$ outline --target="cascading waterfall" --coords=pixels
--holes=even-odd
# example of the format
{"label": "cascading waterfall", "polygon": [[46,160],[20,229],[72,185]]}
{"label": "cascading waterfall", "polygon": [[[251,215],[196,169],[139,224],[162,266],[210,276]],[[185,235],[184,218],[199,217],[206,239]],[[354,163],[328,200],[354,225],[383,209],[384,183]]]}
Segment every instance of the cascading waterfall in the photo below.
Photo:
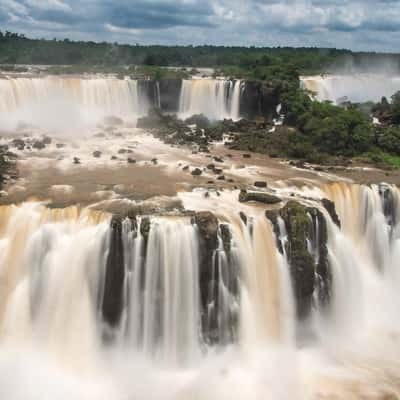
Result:
{"label": "cascading waterfall", "polygon": [[22,123],[37,125],[41,128],[64,130],[85,125],[93,125],[102,122],[104,117],[115,116],[130,121],[147,112],[148,104],[146,96],[140,95],[137,81],[128,79],[121,80],[114,78],[78,78],[64,77],[24,78],[20,77],[0,80],[0,127],[11,129]]}
{"label": "cascading waterfall", "polygon": [[180,97],[179,110],[179,114],[181,118],[186,118],[196,114],[203,114],[208,118],[214,120],[231,119],[236,120],[240,119],[240,100],[242,84],[240,80],[232,81],[216,79],[192,79],[190,80],[183,80]]}
{"label": "cascading waterfall", "polygon": [[382,96],[386,96],[389,100],[391,96],[400,89],[400,77],[375,74],[360,74],[350,75],[330,75],[302,77],[301,82],[304,88],[316,93],[316,98],[320,101],[330,101],[334,103],[339,103],[344,101],[361,102],[372,101],[376,102],[380,101]]}
{"label": "cascading waterfall", "polygon": [[[121,392],[112,395],[117,399],[131,397],[139,399],[228,398],[247,399],[254,393],[260,397],[282,399],[295,393],[307,399],[304,380],[294,361],[300,359],[304,368],[311,367],[316,353],[322,356],[315,365],[321,374],[320,363],[329,361],[329,339],[334,338],[334,355],[348,357],[350,368],[362,357],[357,376],[363,380],[364,366],[382,354],[383,361],[398,357],[396,338],[400,331],[396,317],[400,303],[398,261],[400,254],[400,192],[396,187],[387,185],[366,186],[340,183],[322,187],[314,192],[321,195],[297,207],[288,203],[281,211],[270,210],[266,215],[260,209],[248,207],[247,219],[240,218],[237,210],[223,211],[219,220],[205,210],[193,216],[155,217],[133,216],[123,218],[76,207],[52,209],[35,202],[0,207],[0,371],[5,370],[4,351],[21,351],[25,357],[34,351],[50,356],[53,368],[80,376],[86,370],[92,376],[109,374],[104,384],[120,380]],[[294,254],[312,262],[311,278],[315,283],[310,315],[296,320],[295,302],[299,302],[298,272]],[[297,349],[295,327],[312,323],[312,334],[305,348]],[[298,222],[307,225],[306,255],[298,253],[299,237]],[[333,201],[340,221],[340,225],[321,204],[318,197]],[[322,302],[321,292],[332,279],[331,294]],[[269,362],[285,365],[285,369],[266,368]],[[241,388],[232,383],[240,377],[246,384]],[[329,263],[331,278],[327,274],[324,258]],[[388,376],[382,387],[392,387]],[[100,398],[95,396],[77,396],[73,398]],[[389,372],[395,364],[384,365]],[[128,369],[131,361],[138,369]],[[279,389],[272,383],[278,378]],[[157,393],[157,384],[164,389]]]}

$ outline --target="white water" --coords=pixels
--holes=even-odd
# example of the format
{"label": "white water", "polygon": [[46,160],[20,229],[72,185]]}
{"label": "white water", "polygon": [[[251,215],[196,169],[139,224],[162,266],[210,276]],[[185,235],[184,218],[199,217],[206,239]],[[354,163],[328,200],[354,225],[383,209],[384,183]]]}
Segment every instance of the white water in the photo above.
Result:
{"label": "white water", "polygon": [[400,76],[391,76],[376,74],[360,74],[350,75],[329,75],[319,76],[301,77],[302,86],[316,94],[316,98],[320,101],[331,101],[335,103],[346,100],[354,102],[365,102],[370,101],[379,102],[383,95],[389,99],[396,92],[400,90]]}
{"label": "white water", "polygon": [[[205,399],[312,399],[321,397],[382,399],[400,393],[398,382],[400,372],[398,340],[400,329],[397,316],[400,304],[400,276],[397,263],[400,255],[400,192],[393,187],[336,184],[319,189],[319,194],[334,201],[343,226],[341,230],[328,219],[329,257],[333,272],[333,298],[330,312],[324,313],[317,309],[308,324],[314,333],[306,346],[296,343],[294,307],[287,261],[277,250],[272,228],[261,210],[245,205],[250,224],[246,227],[238,216],[239,204],[230,204],[228,193],[219,199],[221,218],[228,223],[232,235],[230,256],[225,252],[221,238],[214,260],[218,257],[215,286],[219,301],[208,308],[210,312],[217,310],[222,345],[211,348],[206,344],[201,327],[199,231],[189,218],[153,217],[147,247],[138,227],[129,220],[123,222],[124,267],[127,274],[124,287],[124,311],[113,342],[104,342],[103,337],[106,328],[100,311],[106,261],[109,247],[109,216],[85,209],[50,210],[37,203],[0,207],[0,398],[15,400],[67,398],[82,399]],[[237,309],[238,327],[234,341],[230,342],[227,330],[233,327],[229,315]],[[230,292],[228,282],[236,276],[239,280],[238,296]],[[215,210],[214,200],[201,199],[201,208]],[[280,220],[280,236],[284,242],[287,232]],[[190,196],[186,202],[195,206]]]}
{"label": "white water", "polygon": [[187,118],[196,114],[203,114],[208,118],[212,120],[232,119],[236,120],[240,119],[240,110],[241,80],[231,81],[212,79],[193,79],[189,80],[183,80],[181,92],[180,96],[179,113],[180,118]]}
{"label": "white water", "polygon": [[68,77],[20,78],[0,79],[0,129],[7,130],[13,130],[21,124],[27,124],[37,126],[43,129],[60,131],[66,131],[94,125],[102,122],[105,117],[114,116],[132,122],[147,111],[147,99],[140,98],[137,81],[128,79],[122,80],[111,78],[74,78]]}

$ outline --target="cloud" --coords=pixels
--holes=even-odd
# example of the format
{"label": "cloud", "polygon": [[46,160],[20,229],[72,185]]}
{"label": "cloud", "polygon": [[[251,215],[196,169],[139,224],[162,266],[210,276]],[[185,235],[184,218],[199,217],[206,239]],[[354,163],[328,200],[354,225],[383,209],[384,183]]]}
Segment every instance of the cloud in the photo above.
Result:
{"label": "cloud", "polygon": [[87,40],[106,40],[130,43],[139,41],[143,43],[178,44],[210,44],[276,46],[323,46],[369,50],[398,50],[396,45],[400,36],[400,2],[395,0],[213,0],[16,0],[0,0],[0,19],[3,29],[18,31],[30,36],[69,38]]}

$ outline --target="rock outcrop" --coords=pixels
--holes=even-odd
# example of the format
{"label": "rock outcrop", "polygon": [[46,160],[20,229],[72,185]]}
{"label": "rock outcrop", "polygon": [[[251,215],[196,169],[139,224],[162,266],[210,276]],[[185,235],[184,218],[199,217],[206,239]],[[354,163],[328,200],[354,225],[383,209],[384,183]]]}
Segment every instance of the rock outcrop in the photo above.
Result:
{"label": "rock outcrop", "polygon": [[102,306],[102,312],[104,320],[111,326],[115,326],[119,323],[123,308],[123,287],[125,275],[123,243],[122,236],[122,218],[119,216],[114,216],[111,222],[111,226],[109,242],[109,251],[106,263],[106,272]]}
{"label": "rock outcrop", "polygon": [[279,103],[279,95],[280,97],[279,89],[269,82],[265,81],[245,81],[242,94],[240,101],[240,112],[243,117],[249,119],[253,119],[259,116],[263,116],[268,120],[272,120],[272,118],[276,117],[276,109]]}
{"label": "rock outcrop", "polygon": [[[313,303],[314,293],[318,294],[318,298],[321,305],[326,306],[329,302],[331,294],[331,286],[332,278],[328,260],[327,239],[327,230],[326,221],[322,213],[318,209],[307,207],[295,201],[289,201],[281,210],[267,210],[266,215],[273,225],[278,243],[278,248],[281,252],[286,254],[290,269],[297,309],[297,314],[299,319],[305,319],[309,314]],[[284,221],[287,233],[287,240],[284,244],[280,240],[280,229],[278,223],[279,216]]]}
{"label": "rock outcrop", "polygon": [[253,201],[271,205],[279,203],[282,201],[280,198],[274,195],[264,192],[249,192],[245,190],[241,190],[239,194],[239,202],[246,202]]}

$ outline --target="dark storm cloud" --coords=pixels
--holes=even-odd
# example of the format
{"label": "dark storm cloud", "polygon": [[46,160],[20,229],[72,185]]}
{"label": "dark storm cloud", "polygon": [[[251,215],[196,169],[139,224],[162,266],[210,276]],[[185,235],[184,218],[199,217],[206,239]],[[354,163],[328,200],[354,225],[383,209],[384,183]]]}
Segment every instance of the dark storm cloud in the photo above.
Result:
{"label": "dark storm cloud", "polygon": [[56,37],[69,37],[73,39],[108,40],[128,42],[175,44],[202,43],[252,45],[290,45],[350,47],[356,49],[398,50],[397,45],[400,35],[400,1],[395,0],[236,0],[32,0],[0,0],[0,22],[4,28],[19,31],[32,36]]}

